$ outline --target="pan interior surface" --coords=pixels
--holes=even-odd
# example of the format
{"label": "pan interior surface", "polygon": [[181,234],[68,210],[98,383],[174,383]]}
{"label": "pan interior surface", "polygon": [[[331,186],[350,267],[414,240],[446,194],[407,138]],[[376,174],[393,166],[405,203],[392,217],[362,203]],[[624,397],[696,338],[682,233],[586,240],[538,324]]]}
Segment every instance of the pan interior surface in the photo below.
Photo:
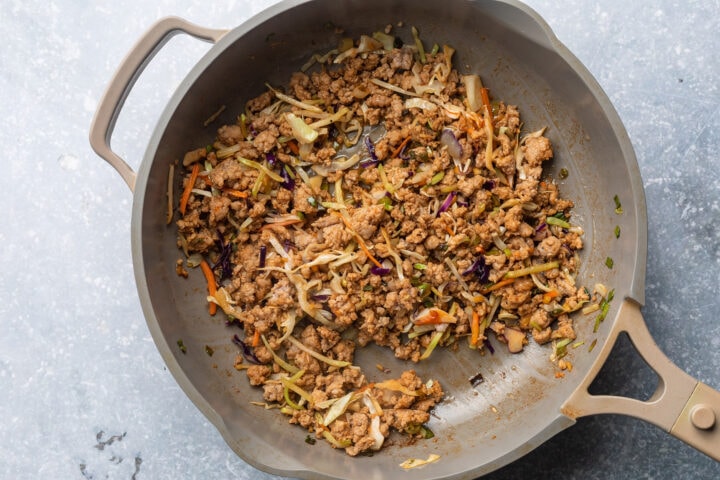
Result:
{"label": "pan interior surface", "polygon": [[[522,354],[511,355],[495,341],[496,353],[481,355],[466,348],[434,353],[430,360],[416,364],[401,363],[387,350],[371,347],[357,353],[356,361],[374,381],[383,379],[374,365],[380,363],[396,374],[413,367],[421,377],[439,379],[448,397],[437,409],[429,425],[436,437],[407,446],[396,441],[376,455],[351,458],[323,443],[306,444],[307,431],[288,424],[285,416],[249,403],[262,400],[262,391],[249,386],[244,373],[232,369],[237,349],[230,340],[236,330],[226,326],[222,315],[208,316],[202,275],[194,270],[186,280],[176,275],[175,266],[182,253],[177,247],[175,227],[164,223],[168,168],[187,151],[212,142],[219,125],[234,122],[247,100],[265,91],[265,82],[280,86],[315,53],[324,53],[336,46],[341,36],[355,38],[393,25],[393,33],[411,43],[410,26],[416,26],[426,44],[448,44],[456,48],[455,65],[461,74],[478,73],[495,98],[519,106],[526,133],[546,126],[556,154],[547,174],[558,181],[562,195],[575,201],[574,220],[586,230],[579,282],[591,289],[596,282],[615,289],[616,298],[632,297],[641,303],[644,268],[645,210],[635,158],[618,117],[599,87],[577,60],[562,47],[532,11],[515,3],[454,1],[444,2],[384,0],[344,1],[322,0],[279,4],[228,33],[195,67],[171,100],[159,122],[138,175],[132,225],[136,280],[149,328],[160,351],[180,386],[221,432],[230,446],[244,459],[260,469],[283,475],[318,478],[384,478],[402,472],[398,464],[409,458],[426,458],[434,452],[441,460],[412,472],[413,478],[472,478],[505,465],[572,423],[559,409],[596,360],[587,347],[594,341],[602,345],[613,325],[616,310],[613,306],[597,333],[593,332],[594,316],[576,317],[578,339],[585,345],[571,350],[568,357],[575,369],[556,379],[557,368],[550,360],[551,348],[530,343]],[[224,113],[207,128],[202,123],[223,105]],[[480,374],[483,381],[474,387],[468,380]],[[622,203],[623,214],[616,213],[615,194]],[[560,168],[568,169],[567,179],[559,180]],[[612,270],[604,265],[607,257],[615,259]],[[178,350],[177,341],[184,343],[188,353]],[[215,352],[207,356],[206,345]],[[623,234],[616,238],[616,225]]]}

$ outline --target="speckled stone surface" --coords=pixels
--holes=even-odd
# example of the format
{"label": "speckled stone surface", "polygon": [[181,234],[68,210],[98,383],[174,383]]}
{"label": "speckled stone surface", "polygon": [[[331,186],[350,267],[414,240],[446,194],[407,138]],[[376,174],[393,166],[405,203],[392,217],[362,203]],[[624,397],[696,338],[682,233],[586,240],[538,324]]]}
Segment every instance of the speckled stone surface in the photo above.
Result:
{"label": "speckled stone surface", "polygon": [[[232,27],[274,2],[229,0],[208,3],[200,0],[99,2],[8,0],[0,6],[0,137],[3,147],[2,201],[0,235],[0,323],[0,477],[11,479],[59,478],[68,479],[273,479],[242,462],[177,386],[155,348],[143,318],[133,279],[129,228],[132,196],[118,175],[92,152],[87,141],[88,128],[98,101],[118,63],[140,35],[155,20],[170,13],[210,27]],[[649,234],[645,319],[659,347],[681,368],[714,388],[720,388],[720,155],[720,4],[716,1],[569,1],[527,0],[600,82],[624,121],[637,154],[648,206]],[[720,464],[642,421],[618,416],[586,417],[518,461],[488,476],[493,479],[720,478]],[[160,112],[180,81],[209,45],[178,36],[155,58],[131,94],[115,131],[113,148],[136,168]],[[625,340],[618,345],[592,391],[646,397],[654,390],[655,378]]]}

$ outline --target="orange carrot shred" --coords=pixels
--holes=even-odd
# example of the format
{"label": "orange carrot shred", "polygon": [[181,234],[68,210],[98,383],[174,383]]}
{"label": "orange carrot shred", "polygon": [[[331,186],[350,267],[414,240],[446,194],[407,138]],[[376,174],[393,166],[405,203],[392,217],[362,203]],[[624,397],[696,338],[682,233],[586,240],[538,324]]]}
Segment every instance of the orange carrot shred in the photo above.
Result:
{"label": "orange carrot shred", "polygon": [[487,110],[487,115],[489,123],[492,128],[492,108],[489,97],[489,90],[483,86],[481,89],[481,99],[485,109]]}
{"label": "orange carrot shred", "polygon": [[516,278],[508,278],[500,281],[492,285],[481,291],[482,294],[485,294],[501,288],[510,284],[514,282]]}
{"label": "orange carrot shred", "polygon": [[[214,297],[216,295],[217,289],[215,278],[212,270],[208,263],[203,259],[200,264],[201,269],[206,279],[207,283],[208,291],[209,295]],[[209,311],[210,315],[215,315],[217,310],[217,306],[214,302],[209,302]]]}
{"label": "orange carrot shred", "polygon": [[183,193],[181,197],[179,208],[182,215],[185,215],[185,213],[190,196],[196,180],[200,171],[200,164],[196,162],[193,166],[190,177],[184,189]]}
{"label": "orange carrot shred", "polygon": [[479,315],[474,310],[472,313],[471,331],[470,346],[477,346],[479,339]]}
{"label": "orange carrot shred", "polygon": [[370,261],[375,264],[379,268],[383,268],[383,266],[372,254],[369,250],[367,246],[361,236],[354,231],[352,227],[347,218],[342,215],[338,215],[345,225],[355,236],[358,242],[358,244],[364,252]]}
{"label": "orange carrot shred", "polygon": [[223,188],[222,191],[233,197],[243,199],[248,198],[249,194],[246,192],[241,191],[236,189],[228,188]]}
{"label": "orange carrot shred", "polygon": [[254,333],[251,345],[254,348],[259,346],[261,342],[260,331],[256,328],[254,332]]}
{"label": "orange carrot shred", "polygon": [[290,149],[292,153],[296,155],[299,154],[299,147],[297,142],[293,140],[291,140],[287,142],[288,149],[289,148]]}
{"label": "orange carrot shred", "polygon": [[405,146],[410,142],[411,138],[410,136],[407,136],[401,143],[392,153],[390,157],[391,158],[395,158],[399,156]]}

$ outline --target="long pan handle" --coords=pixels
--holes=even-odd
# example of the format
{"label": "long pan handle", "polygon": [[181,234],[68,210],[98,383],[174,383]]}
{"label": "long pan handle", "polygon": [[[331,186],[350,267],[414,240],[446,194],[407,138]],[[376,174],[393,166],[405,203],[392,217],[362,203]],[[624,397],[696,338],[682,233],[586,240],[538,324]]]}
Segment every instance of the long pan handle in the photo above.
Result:
{"label": "long pan handle", "polygon": [[[654,424],[716,460],[720,461],[720,392],[696,380],[676,366],[662,352],[652,338],[642,317],[639,305],[631,300],[625,300],[621,306],[618,320],[593,367],[581,385],[572,394],[562,408],[562,413],[571,418],[599,414],[624,414],[644,420]],[[659,378],[657,389],[647,401],[611,395],[590,395],[588,388],[604,363],[621,332],[626,332],[637,350],[650,367],[656,372]]]}
{"label": "long pan handle", "polygon": [[202,40],[216,43],[228,30],[203,28],[177,17],[167,17],[158,21],[140,38],[121,63],[106,90],[100,102],[91,124],[89,137],[91,146],[97,154],[108,162],[121,176],[132,192],[135,183],[136,173],[120,156],[113,152],[110,143],[115,124],[124,103],[139,76],[155,55],[173,35],[180,33],[185,33]]}

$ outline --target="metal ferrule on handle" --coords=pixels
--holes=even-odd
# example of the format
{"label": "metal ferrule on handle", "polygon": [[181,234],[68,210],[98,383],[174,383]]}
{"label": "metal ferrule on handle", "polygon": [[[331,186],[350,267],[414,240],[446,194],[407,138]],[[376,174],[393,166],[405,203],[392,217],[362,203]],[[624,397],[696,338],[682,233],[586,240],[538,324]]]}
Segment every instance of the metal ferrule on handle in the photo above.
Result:
{"label": "metal ferrule on handle", "polygon": [[90,143],[94,151],[105,160],[119,173],[130,189],[134,190],[136,175],[135,171],[118,155],[111,148],[111,137],[119,114],[126,99],[137,79],[154,56],[171,37],[179,33],[185,33],[201,40],[215,43],[226,34],[228,30],[203,28],[177,17],[167,17],[158,21],[149,29],[124,58],[101,99],[90,128]]}

